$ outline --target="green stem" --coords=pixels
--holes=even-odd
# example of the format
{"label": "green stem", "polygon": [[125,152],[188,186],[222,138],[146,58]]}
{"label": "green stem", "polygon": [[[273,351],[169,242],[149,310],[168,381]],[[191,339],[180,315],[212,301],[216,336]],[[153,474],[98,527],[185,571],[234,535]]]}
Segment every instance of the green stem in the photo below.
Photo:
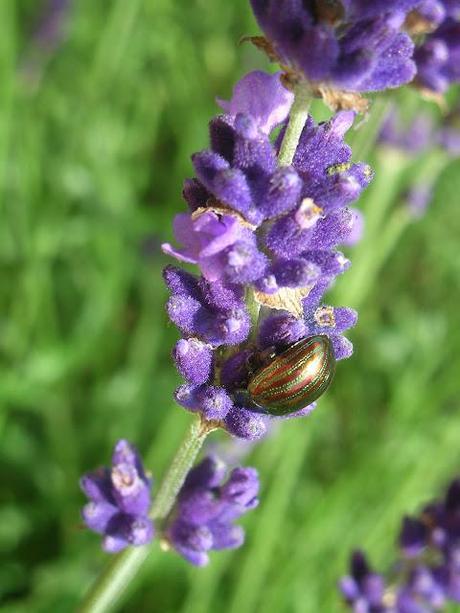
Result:
{"label": "green stem", "polygon": [[[279,166],[289,166],[292,162],[304,127],[308,117],[309,108],[312,100],[312,95],[306,83],[301,82],[294,88],[294,101],[290,111],[288,123],[282,140],[278,157]],[[255,297],[253,288],[249,288],[246,297],[246,304],[251,317],[252,325],[251,341],[256,339],[259,320],[261,316],[261,306]],[[259,229],[259,233],[266,231],[266,225],[263,224]]]}
{"label": "green stem", "polygon": [[[96,579],[85,597],[78,610],[81,613],[104,613],[112,608],[124,593],[151,551],[150,545],[142,547],[130,547],[113,557],[102,572]],[[193,423],[177,452],[156,496],[150,515],[152,519],[162,520],[167,517],[173,506],[177,495],[208,434],[218,428],[218,423],[204,420],[198,418]]]}
{"label": "green stem", "polygon": [[305,83],[300,82],[294,90],[295,98],[289,116],[289,120],[281,145],[278,158],[280,166],[288,166],[292,163],[302,131],[308,118],[309,107],[311,103],[312,96],[310,91]]}
{"label": "green stem", "polygon": [[86,595],[80,606],[77,610],[80,613],[103,613],[111,609],[123,594],[149,554],[150,550],[149,546],[131,547],[126,549],[112,558],[95,581]]}
{"label": "green stem", "polygon": [[255,341],[257,334],[257,330],[259,317],[261,306],[257,301],[255,297],[254,290],[252,287],[249,287],[246,294],[246,303],[247,309],[251,318],[251,340]]}
{"label": "green stem", "polygon": [[190,430],[178,450],[175,457],[168,470],[164,480],[156,497],[152,508],[151,515],[152,519],[164,519],[170,512],[174,504],[176,497],[184,482],[186,477],[194,462],[208,434],[219,427],[216,422],[209,422],[200,417],[192,423]]}

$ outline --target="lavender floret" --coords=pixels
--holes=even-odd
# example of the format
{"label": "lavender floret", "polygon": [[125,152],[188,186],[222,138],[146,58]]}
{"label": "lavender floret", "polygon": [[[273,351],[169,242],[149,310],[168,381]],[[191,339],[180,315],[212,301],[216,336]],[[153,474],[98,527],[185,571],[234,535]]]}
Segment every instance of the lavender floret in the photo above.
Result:
{"label": "lavender floret", "polygon": [[103,535],[102,547],[106,552],[115,553],[130,545],[138,546],[147,544],[152,541],[154,534],[154,528],[151,520],[148,516],[151,504],[151,479],[146,475],[139,455],[133,446],[124,440],[120,440],[115,446],[112,458],[112,467],[99,469],[83,476],[80,482],[81,488],[89,499],[82,511],[82,516],[87,527],[95,532]]}
{"label": "lavender floret", "polygon": [[210,346],[195,338],[181,339],[176,343],[173,353],[177,368],[181,375],[190,383],[198,385],[203,384],[211,378],[213,370],[213,352]]}
{"label": "lavender floret", "polygon": [[412,80],[415,74],[415,66],[412,60],[413,44],[409,36],[403,31],[406,14],[418,4],[417,0],[408,0],[404,2],[366,2],[354,0],[328,3],[318,2],[294,2],[287,0],[250,0],[259,24],[282,64],[301,75],[314,86],[322,85],[352,92],[363,92],[376,91],[399,86]]}
{"label": "lavender floret", "polygon": [[193,565],[202,566],[209,562],[209,550],[233,549],[240,547],[244,541],[244,530],[233,522],[258,505],[259,480],[256,469],[250,468],[236,468],[231,471],[226,481],[224,481],[225,467],[216,457],[208,456],[198,466],[191,470],[179,494],[174,512],[166,530],[166,536],[174,549]]}
{"label": "lavender floret", "polygon": [[230,345],[241,343],[247,338],[250,328],[250,319],[243,298],[243,293],[241,289],[235,286],[225,286],[217,282],[211,283],[203,278],[199,279],[186,272],[174,267],[167,267],[164,272],[164,278],[172,294],[167,304],[167,308],[170,319],[176,324],[183,333],[193,336],[214,347],[225,344]]}

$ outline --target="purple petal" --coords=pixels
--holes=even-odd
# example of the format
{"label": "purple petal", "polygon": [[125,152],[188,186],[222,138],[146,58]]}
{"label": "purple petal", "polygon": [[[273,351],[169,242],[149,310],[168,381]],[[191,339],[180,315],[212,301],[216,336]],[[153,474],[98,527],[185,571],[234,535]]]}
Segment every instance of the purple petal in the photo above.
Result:
{"label": "purple petal", "polygon": [[86,525],[89,529],[101,534],[105,532],[110,521],[119,511],[117,507],[104,502],[90,502],[84,506],[82,510],[82,518]]}
{"label": "purple petal", "polygon": [[317,404],[318,403],[314,402],[313,403],[295,412],[291,413],[290,413],[279,418],[280,419],[289,419],[301,417],[305,417],[307,416],[316,408]]}
{"label": "purple petal", "polygon": [[234,354],[223,363],[220,375],[222,385],[229,390],[246,389],[249,375],[249,362],[250,358],[254,353],[250,350],[244,350]]}
{"label": "purple petal", "polygon": [[416,74],[416,65],[411,59],[413,52],[414,46],[412,41],[406,33],[401,33],[396,36],[392,45],[382,54],[381,54],[374,70],[359,86],[359,91],[377,91],[388,88],[395,88],[411,81]]}
{"label": "purple petal", "polygon": [[173,352],[173,356],[178,370],[183,377],[189,382],[196,385],[205,384],[212,375],[213,365],[213,352],[211,348],[201,341],[195,338],[181,339],[177,342]]}
{"label": "purple petal", "polygon": [[226,466],[220,459],[212,455],[208,455],[196,466],[190,470],[180,494],[180,496],[201,487],[214,488],[221,484],[226,472]]}
{"label": "purple petal", "polygon": [[214,386],[203,386],[198,395],[198,399],[201,411],[206,418],[212,420],[219,420],[224,419],[233,406],[233,402],[231,398],[224,389],[225,388]]}
{"label": "purple petal", "polygon": [[263,437],[267,429],[266,422],[266,418],[263,416],[247,410],[239,406],[234,406],[229,412],[225,419],[225,426],[230,433],[240,438],[251,440],[259,439]]}
{"label": "purple petal", "polygon": [[147,517],[136,517],[131,524],[130,530],[128,536],[128,540],[131,545],[136,546],[141,546],[149,543],[153,540],[154,534],[154,529],[152,521]]}
{"label": "purple petal", "polygon": [[343,244],[351,234],[353,225],[353,216],[348,209],[341,209],[326,216],[325,218],[319,219],[313,229],[313,233],[308,246],[310,249],[327,250],[339,244]]}
{"label": "purple petal", "polygon": [[170,538],[175,548],[180,546],[197,551],[207,551],[211,549],[213,540],[211,531],[204,525],[200,526],[192,525],[179,519],[174,521],[169,531]]}
{"label": "purple petal", "polygon": [[135,515],[144,515],[148,513],[150,506],[150,487],[142,480],[134,466],[126,463],[121,463],[113,466],[112,471],[112,482],[114,495],[118,508],[127,513]]}
{"label": "purple petal", "polygon": [[166,266],[163,272],[163,276],[166,283],[173,295],[177,295],[189,298],[200,299],[200,293],[198,285],[198,279],[191,274],[179,268],[171,266]]}
{"label": "purple petal", "polygon": [[213,550],[234,549],[239,548],[244,542],[244,531],[241,526],[225,523],[212,522],[209,526],[213,537]]}
{"label": "purple petal", "polygon": [[271,268],[271,273],[275,278],[278,287],[302,288],[312,286],[318,279],[321,271],[317,265],[307,260],[300,258],[294,258],[290,259],[281,259],[276,261]]}
{"label": "purple petal", "polygon": [[223,486],[221,490],[221,496],[223,501],[230,504],[237,505],[246,509],[251,509],[258,505],[257,497],[260,485],[257,471],[254,468],[240,467],[233,469],[227,481]]}
{"label": "purple petal", "polygon": [[327,277],[322,277],[315,285],[310,291],[307,297],[302,300],[303,309],[305,318],[309,318],[311,312],[314,311],[319,304],[324,294],[329,287],[330,283],[330,279]]}
{"label": "purple petal", "polygon": [[126,538],[122,535],[106,535],[103,539],[102,544],[102,548],[105,552],[109,553],[114,554],[118,553],[127,547],[129,544]]}
{"label": "purple petal", "polygon": [[233,406],[233,401],[227,393],[222,387],[206,385],[195,386],[190,384],[184,384],[177,388],[175,394],[176,401],[184,407],[194,412],[200,411],[207,419],[214,419],[219,420],[224,418]]}
{"label": "purple petal", "polygon": [[178,242],[185,246],[181,249],[175,249],[170,243],[163,243],[161,247],[163,252],[174,257],[180,261],[188,263],[196,264],[198,260],[201,246],[200,238],[194,231],[194,226],[190,214],[180,214],[175,216],[173,224],[175,237]]}
{"label": "purple petal", "polygon": [[182,195],[192,212],[202,207],[205,207],[211,195],[209,191],[196,179],[185,179],[183,187]]}
{"label": "purple petal", "polygon": [[192,334],[196,333],[197,327],[196,323],[198,318],[202,318],[206,316],[206,312],[198,301],[192,298],[178,295],[174,295],[169,298],[166,306],[169,318],[185,334]]}
{"label": "purple petal", "polygon": [[106,502],[114,504],[111,486],[110,471],[106,468],[101,468],[86,474],[80,479],[80,486],[82,490],[88,498],[95,502]]}
{"label": "purple petal", "polygon": [[272,75],[259,71],[254,71],[244,76],[235,86],[231,100],[227,101],[217,99],[218,103],[225,112],[235,116],[239,113],[243,113],[253,116],[260,130],[269,134],[273,128],[283,122],[289,112],[294,98],[293,94],[284,88],[280,80],[281,72]]}
{"label": "purple petal", "polygon": [[328,168],[335,165],[347,163],[351,157],[351,149],[343,140],[344,135],[353,123],[354,113],[349,111],[344,111],[336,114],[330,121],[316,126],[313,118],[309,118],[303,130],[293,163],[294,168],[302,175],[308,176],[310,179],[322,177]]}
{"label": "purple petal", "polygon": [[350,328],[355,326],[357,322],[358,316],[357,312],[353,309],[346,307],[334,307],[333,309],[334,317],[335,321],[334,332],[340,333]]}
{"label": "purple petal", "polygon": [[348,247],[353,246],[359,242],[362,238],[364,231],[364,226],[365,222],[363,214],[357,209],[351,207],[350,211],[352,215],[352,224],[350,232],[343,242],[344,245]]}
{"label": "purple petal", "polygon": [[296,318],[291,314],[285,313],[273,315],[264,319],[259,326],[258,341],[258,345],[263,349],[271,347],[284,348],[299,340],[305,336],[306,330],[304,321]]}
{"label": "purple petal", "polygon": [[104,550],[114,554],[128,545],[139,546],[147,544],[152,541],[154,534],[154,530],[153,525],[150,519],[146,517],[138,517],[120,513],[113,517],[107,528],[107,533],[103,543]]}
{"label": "purple petal", "polygon": [[353,344],[345,337],[341,335],[331,335],[330,338],[333,348],[336,361],[348,358],[353,354]]}
{"label": "purple petal", "polygon": [[205,279],[200,279],[200,289],[202,293],[203,299],[206,304],[215,309],[228,311],[228,310],[240,308],[244,306],[244,289],[239,286],[226,284],[219,282],[210,283]]}
{"label": "purple petal", "polygon": [[191,491],[181,494],[178,511],[182,521],[194,526],[198,526],[206,524],[218,516],[222,508],[222,503],[213,491],[203,486],[204,487],[196,487]]}
{"label": "purple petal", "polygon": [[302,182],[295,170],[289,167],[284,167],[276,170],[265,184],[258,197],[258,208],[266,218],[271,218],[288,212],[294,208],[297,204],[300,196],[302,186]]}

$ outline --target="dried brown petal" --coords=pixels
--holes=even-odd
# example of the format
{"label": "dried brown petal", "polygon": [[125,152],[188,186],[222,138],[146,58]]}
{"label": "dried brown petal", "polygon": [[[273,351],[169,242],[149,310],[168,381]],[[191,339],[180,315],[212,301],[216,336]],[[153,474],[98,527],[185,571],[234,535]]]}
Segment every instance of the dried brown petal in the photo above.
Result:
{"label": "dried brown petal", "polygon": [[303,311],[302,302],[308,295],[313,287],[307,287],[305,288],[298,288],[294,289],[290,288],[282,288],[273,294],[269,294],[259,291],[254,291],[254,295],[255,299],[260,305],[268,307],[272,309],[287,311],[291,313],[298,318],[303,316]]}

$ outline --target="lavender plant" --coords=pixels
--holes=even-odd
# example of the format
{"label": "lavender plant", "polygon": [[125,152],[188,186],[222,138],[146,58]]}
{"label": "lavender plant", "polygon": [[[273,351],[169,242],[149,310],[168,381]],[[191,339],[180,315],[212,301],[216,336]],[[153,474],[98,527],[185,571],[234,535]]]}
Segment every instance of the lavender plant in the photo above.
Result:
{"label": "lavender plant", "polygon": [[112,468],[103,468],[82,477],[81,482],[81,488],[90,501],[83,509],[82,514],[85,523],[91,530],[104,535],[102,545],[103,549],[109,553],[115,553],[130,545],[144,545],[152,540],[154,533],[153,525],[148,515],[151,506],[150,491],[152,483],[150,478],[146,476],[141,460],[136,450],[126,440],[120,440],[115,446],[112,459]]}
{"label": "lavender plant", "polygon": [[436,500],[424,507],[417,517],[404,517],[399,536],[400,558],[393,566],[386,579],[372,570],[362,552],[358,550],[352,554],[350,564],[350,574],[342,579],[338,585],[348,607],[357,612],[367,611],[378,613],[429,613],[444,609],[449,603],[460,603],[460,481],[457,477],[451,482],[442,500]]}
{"label": "lavender plant", "polygon": [[[311,2],[251,0],[255,15],[267,37],[253,39],[283,70],[276,73],[250,72],[236,84],[230,101],[217,100],[223,112],[209,123],[210,147],[191,156],[196,177],[185,180],[183,194],[188,209],[173,220],[175,244],[163,243],[163,252],[181,263],[196,266],[194,272],[168,264],[163,275],[170,292],[166,313],[182,334],[173,350],[173,359],[184,382],[174,391],[177,403],[197,416],[151,503],[149,494],[151,482],[134,447],[122,440],[116,445],[111,468],[84,476],[81,486],[90,500],[82,515],[87,527],[103,535],[103,548],[109,552],[125,551],[115,557],[87,595],[82,611],[103,611],[118,598],[149,552],[146,546],[157,533],[165,549],[174,549],[190,563],[201,566],[208,563],[210,550],[240,547],[244,532],[234,521],[258,504],[259,482],[256,469],[235,467],[225,481],[225,467],[213,456],[192,468],[206,436],[218,428],[237,438],[252,441],[263,438],[272,422],[309,415],[331,382],[336,362],[352,356],[354,346],[343,334],[357,323],[357,313],[351,307],[328,305],[323,298],[338,276],[346,272],[351,264],[340,249],[359,241],[364,223],[359,210],[351,208],[374,177],[368,164],[352,161],[352,151],[344,138],[354,123],[356,112],[366,107],[359,94],[402,86],[413,79],[418,65],[413,41],[407,31],[409,23],[431,20],[431,36],[444,36],[443,23],[455,13],[450,2],[444,13],[430,17],[428,2],[409,0],[402,2]],[[308,112],[312,98],[321,97],[338,112],[319,125]],[[443,68],[446,79],[456,80],[456,72]],[[419,53],[429,38],[417,40]]]}

